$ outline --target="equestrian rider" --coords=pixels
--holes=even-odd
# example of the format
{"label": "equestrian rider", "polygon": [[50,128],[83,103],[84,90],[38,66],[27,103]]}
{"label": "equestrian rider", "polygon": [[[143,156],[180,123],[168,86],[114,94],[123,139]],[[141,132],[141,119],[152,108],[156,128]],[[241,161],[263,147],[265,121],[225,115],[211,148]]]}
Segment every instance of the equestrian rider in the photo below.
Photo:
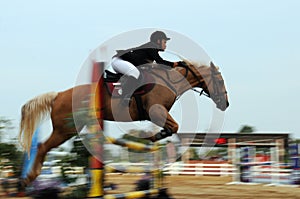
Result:
{"label": "equestrian rider", "polygon": [[176,67],[178,65],[184,65],[184,62],[173,62],[167,61],[161,58],[158,51],[164,51],[166,48],[166,44],[169,39],[164,32],[160,31],[154,31],[150,37],[150,41],[142,45],[137,47],[124,50],[118,50],[116,55],[113,56],[111,64],[113,69],[117,72],[122,74],[126,76],[126,85],[122,87],[122,94],[123,98],[121,103],[124,105],[128,105],[130,102],[132,93],[138,86],[141,81],[141,77],[140,72],[136,67],[140,66],[144,64],[156,62],[156,63],[161,64],[172,67]]}

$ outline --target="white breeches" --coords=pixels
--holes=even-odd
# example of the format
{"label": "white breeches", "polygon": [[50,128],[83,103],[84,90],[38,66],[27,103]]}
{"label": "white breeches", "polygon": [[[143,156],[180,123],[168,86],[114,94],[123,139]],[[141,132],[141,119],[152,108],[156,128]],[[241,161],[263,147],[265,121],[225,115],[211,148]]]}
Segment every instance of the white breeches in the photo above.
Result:
{"label": "white breeches", "polygon": [[132,76],[138,79],[140,74],[139,70],[131,63],[127,61],[123,60],[122,59],[118,57],[114,57],[111,62],[112,68],[117,72],[128,76]]}

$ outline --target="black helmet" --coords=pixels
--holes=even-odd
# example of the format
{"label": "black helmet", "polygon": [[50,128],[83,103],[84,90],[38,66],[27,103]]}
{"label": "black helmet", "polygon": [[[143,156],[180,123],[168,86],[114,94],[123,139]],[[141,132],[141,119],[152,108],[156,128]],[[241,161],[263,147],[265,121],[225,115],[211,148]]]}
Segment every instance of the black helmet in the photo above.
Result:
{"label": "black helmet", "polygon": [[170,40],[170,38],[168,38],[164,32],[160,31],[156,31],[152,33],[150,37],[150,41],[155,42],[158,40],[164,39],[166,40]]}

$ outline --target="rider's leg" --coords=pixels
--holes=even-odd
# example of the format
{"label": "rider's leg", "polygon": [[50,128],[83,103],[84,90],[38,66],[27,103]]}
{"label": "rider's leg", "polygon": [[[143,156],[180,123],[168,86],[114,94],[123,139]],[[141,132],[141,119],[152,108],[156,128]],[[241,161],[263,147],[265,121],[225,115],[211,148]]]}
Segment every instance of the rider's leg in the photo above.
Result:
{"label": "rider's leg", "polygon": [[123,82],[122,90],[122,94],[123,98],[121,102],[124,106],[130,105],[131,99],[131,97],[134,92],[140,85],[140,81],[134,77],[130,76],[128,76],[124,79],[126,80]]}
{"label": "rider's leg", "polygon": [[139,71],[134,65],[127,61],[121,59],[117,57],[116,57],[112,59],[112,63],[111,63],[113,68],[116,72],[124,74],[125,76],[123,83],[122,90],[122,94],[123,98],[121,102],[122,104],[126,106],[130,104],[131,98],[131,96],[135,90],[139,87],[140,79],[140,73]]}
{"label": "rider's leg", "polygon": [[138,79],[140,74],[139,70],[131,63],[127,61],[123,60],[122,59],[118,57],[114,57],[112,60],[111,64],[113,69],[117,72],[127,76],[131,76],[135,78],[136,79]]}

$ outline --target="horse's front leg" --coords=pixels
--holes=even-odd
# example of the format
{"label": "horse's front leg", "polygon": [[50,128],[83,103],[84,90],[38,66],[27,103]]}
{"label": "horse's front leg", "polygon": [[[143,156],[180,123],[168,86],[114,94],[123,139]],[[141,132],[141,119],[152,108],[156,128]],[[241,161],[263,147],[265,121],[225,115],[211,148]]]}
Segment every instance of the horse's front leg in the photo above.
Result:
{"label": "horse's front leg", "polygon": [[149,112],[149,114],[148,112],[151,121],[157,125],[164,128],[163,129],[162,131],[150,137],[150,140],[154,142],[165,138],[171,136],[173,135],[171,134],[177,133],[179,127],[177,123],[171,116],[168,111],[164,106],[157,104],[150,107]]}

